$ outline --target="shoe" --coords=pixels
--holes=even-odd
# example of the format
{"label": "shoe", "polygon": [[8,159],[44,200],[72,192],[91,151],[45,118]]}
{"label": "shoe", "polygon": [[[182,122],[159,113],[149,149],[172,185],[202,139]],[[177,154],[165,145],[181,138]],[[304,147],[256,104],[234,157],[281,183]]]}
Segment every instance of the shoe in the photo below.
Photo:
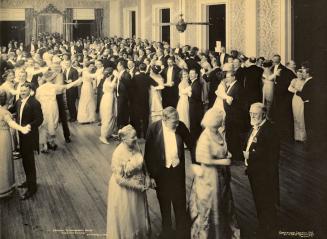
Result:
{"label": "shoe", "polygon": [[16,156],[20,156],[20,152],[18,151],[13,151],[13,155]]}
{"label": "shoe", "polygon": [[43,149],[42,148],[41,153],[46,154],[50,153],[49,152],[48,150]]}
{"label": "shoe", "polygon": [[20,188],[27,188],[27,182],[26,181],[21,184],[16,187]]}
{"label": "shoe", "polygon": [[76,122],[76,119],[70,119],[69,122],[72,122],[70,123],[75,122]]}
{"label": "shoe", "polygon": [[25,200],[33,196],[36,192],[36,189],[35,191],[27,190],[21,195],[20,196],[20,200]]}
{"label": "shoe", "polygon": [[70,143],[71,141],[71,139],[70,138],[66,138],[65,141],[66,143]]}
{"label": "shoe", "polygon": [[102,137],[99,137],[99,140],[104,144],[108,144],[106,145],[111,144],[107,141],[108,140]]}
{"label": "shoe", "polygon": [[56,144],[52,145],[51,146],[49,143],[48,148],[54,151],[56,150],[58,146]]}
{"label": "shoe", "polygon": [[102,126],[102,125],[101,121],[99,124],[98,122],[98,126]]}

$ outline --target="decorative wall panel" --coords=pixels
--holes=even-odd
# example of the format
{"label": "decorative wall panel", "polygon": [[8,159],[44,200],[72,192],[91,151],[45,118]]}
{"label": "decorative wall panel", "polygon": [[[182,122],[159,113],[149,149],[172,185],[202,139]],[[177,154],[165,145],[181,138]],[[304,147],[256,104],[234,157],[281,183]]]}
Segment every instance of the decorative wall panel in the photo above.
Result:
{"label": "decorative wall panel", "polygon": [[258,42],[257,47],[259,56],[263,56],[266,58],[271,58],[275,53],[280,54],[280,38],[281,40],[280,31],[280,24],[281,19],[280,14],[280,0],[260,0],[257,4],[257,36]]}
{"label": "decorative wall panel", "polygon": [[245,1],[247,0],[231,0],[230,3],[230,49],[233,50],[233,49],[237,50],[241,52],[244,52],[245,48]]}

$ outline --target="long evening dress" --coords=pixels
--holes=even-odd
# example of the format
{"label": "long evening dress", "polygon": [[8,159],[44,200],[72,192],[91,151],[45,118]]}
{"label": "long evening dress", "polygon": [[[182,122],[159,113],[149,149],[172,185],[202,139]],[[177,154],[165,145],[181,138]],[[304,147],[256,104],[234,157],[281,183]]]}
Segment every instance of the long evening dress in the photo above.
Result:
{"label": "long evening dress", "polygon": [[188,129],[190,128],[189,109],[189,102],[188,98],[191,93],[191,89],[189,83],[186,81],[181,81],[181,82],[178,87],[179,89],[179,100],[177,106],[177,111],[179,115],[179,120],[183,122],[187,127]]}
{"label": "long evening dress", "polygon": [[270,119],[271,119],[271,109],[273,101],[274,89],[274,80],[276,77],[276,75],[275,74],[271,74],[269,75],[265,73],[264,72],[262,77],[263,87],[263,104],[266,106],[267,110],[267,118]]}
{"label": "long evening dress", "polygon": [[8,196],[13,192],[15,188],[15,184],[14,165],[12,157],[12,143],[10,130],[9,126],[7,122],[12,120],[10,112],[1,106],[0,107],[0,143],[1,147],[0,154],[0,198]]}
{"label": "long evening dress", "polygon": [[144,239],[149,238],[150,224],[148,210],[148,206],[146,198],[146,192],[141,191],[145,184],[145,176],[143,172],[143,155],[139,152],[130,152],[125,144],[121,143],[116,149],[113,154],[111,167],[112,169],[112,175],[109,182],[108,195],[107,226],[107,239]]}
{"label": "long evening dress", "polygon": [[162,116],[162,109],[163,111],[162,101],[161,90],[164,88],[163,83],[163,78],[159,75],[158,75],[151,73],[150,76],[152,80],[149,92],[150,115],[149,122],[150,124],[156,121],[161,120]]}
{"label": "long evening dress", "polygon": [[288,90],[293,93],[294,93],[292,100],[292,106],[294,122],[294,139],[297,141],[302,141],[302,142],[306,140],[306,132],[305,128],[304,111],[304,104],[303,100],[299,96],[295,94],[296,91],[302,91],[303,86],[305,81],[296,78],[292,80]]}
{"label": "long evening dress", "polygon": [[113,79],[109,80],[106,79],[103,85],[103,95],[101,99],[100,105],[101,125],[101,137],[106,138],[112,134],[115,128],[116,120],[116,101],[114,92],[116,88],[116,83]]}
{"label": "long evening dress", "polygon": [[40,102],[44,119],[42,124],[39,129],[40,139],[39,138],[40,144],[45,144],[48,142],[49,136],[55,136],[58,125],[59,115],[58,106],[56,98],[57,89],[55,85],[49,82],[47,82],[39,87],[36,92],[36,97],[39,102]]}
{"label": "long evening dress", "polygon": [[240,238],[240,231],[237,224],[232,194],[230,185],[231,175],[229,166],[219,165],[214,165],[213,162],[218,159],[226,158],[227,154],[227,146],[225,141],[220,139],[206,128],[202,133],[197,144],[196,153],[197,162],[201,164],[201,174],[195,176],[194,183],[191,190],[190,203],[190,212],[193,223],[191,229],[191,239],[233,239]]}
{"label": "long evening dress", "polygon": [[82,73],[82,81],[83,83],[81,89],[80,98],[79,102],[78,107],[77,121],[80,123],[91,123],[95,121],[96,119],[96,99],[95,99],[93,82],[95,78],[95,74],[93,74],[89,73],[85,68]]}

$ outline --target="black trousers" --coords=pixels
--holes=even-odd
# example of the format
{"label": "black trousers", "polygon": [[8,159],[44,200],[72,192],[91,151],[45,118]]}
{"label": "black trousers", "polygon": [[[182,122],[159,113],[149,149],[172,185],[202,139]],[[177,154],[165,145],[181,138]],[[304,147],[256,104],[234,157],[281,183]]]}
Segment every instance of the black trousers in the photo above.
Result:
{"label": "black trousers", "polygon": [[56,97],[58,106],[59,116],[60,121],[62,125],[64,137],[65,139],[69,139],[70,135],[70,131],[68,126],[67,117],[66,115],[64,101],[63,94],[58,94]]}
{"label": "black trousers", "polygon": [[304,104],[304,114],[305,128],[307,136],[307,146],[310,147],[312,146],[313,137],[314,129],[313,130],[315,121],[314,116],[315,115],[313,109],[313,108],[310,102]]}
{"label": "black trousers", "polygon": [[66,94],[67,98],[67,104],[70,116],[70,119],[75,121],[77,118],[77,112],[76,108],[77,94],[76,89],[69,89],[71,90],[67,90]]}
{"label": "black trousers", "polygon": [[278,182],[273,180],[273,179],[266,175],[262,176],[259,176],[248,174],[248,176],[250,183],[256,208],[259,225],[257,233],[257,239],[271,239],[278,238],[277,235],[278,226],[277,223],[277,217],[278,197],[279,193]]}
{"label": "black trousers", "polygon": [[226,137],[226,141],[228,150],[229,150],[232,155],[232,160],[235,161],[243,161],[244,159],[242,150],[241,131],[242,125],[234,123],[228,122],[226,121],[225,125]]}
{"label": "black trousers", "polygon": [[26,148],[20,151],[22,158],[23,167],[25,172],[26,178],[27,187],[29,191],[35,192],[37,183],[36,180],[36,169],[35,164],[34,151],[31,149],[26,149]]}
{"label": "black trousers", "polygon": [[156,191],[162,217],[162,231],[163,235],[168,235],[172,230],[172,222],[171,213],[172,205],[174,211],[176,222],[176,231],[177,233],[176,238],[181,239],[186,238],[187,233],[186,230],[186,200],[185,177],[185,167],[180,165],[175,168],[164,168],[156,181],[157,185]]}
{"label": "black trousers", "polygon": [[204,114],[204,110],[202,102],[200,103],[191,103],[190,101],[189,108],[190,127],[190,132],[192,141],[194,144],[195,145],[197,141],[200,136],[202,131],[201,122]]}
{"label": "black trousers", "polygon": [[117,125],[118,129],[120,129],[129,124],[129,118],[130,116],[128,99],[127,99],[124,97],[118,96],[117,101]]}
{"label": "black trousers", "polygon": [[135,129],[137,133],[137,137],[140,138],[144,138],[145,140],[146,136],[148,127],[149,119],[149,114],[147,113],[143,113],[145,114],[132,114],[131,119],[131,123],[132,125]]}

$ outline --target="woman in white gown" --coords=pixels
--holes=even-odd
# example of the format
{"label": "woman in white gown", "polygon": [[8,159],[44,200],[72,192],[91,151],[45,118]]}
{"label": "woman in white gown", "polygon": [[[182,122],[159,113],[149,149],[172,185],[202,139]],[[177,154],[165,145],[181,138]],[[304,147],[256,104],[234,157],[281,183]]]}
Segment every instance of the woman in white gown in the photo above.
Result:
{"label": "woman in white gown", "polygon": [[306,134],[304,116],[304,103],[302,99],[297,94],[296,96],[296,92],[301,91],[305,83],[305,80],[303,76],[302,70],[301,69],[297,71],[297,78],[293,79],[288,89],[290,92],[294,93],[294,95],[292,101],[292,106],[294,121],[294,140],[304,142],[306,139]]}
{"label": "woman in white gown", "polygon": [[276,73],[272,73],[272,69],[273,63],[271,60],[265,60],[262,65],[264,70],[262,77],[263,87],[263,104],[266,106],[267,110],[267,119],[271,119],[271,109],[273,101],[274,89],[274,81],[277,75],[279,75],[279,74],[281,70],[279,68]]}
{"label": "woman in white gown", "polygon": [[223,120],[225,117],[225,113],[223,101],[229,99],[230,99],[231,101],[232,97],[228,96],[226,92],[228,87],[226,78],[225,78],[223,79],[222,79],[215,92],[215,93],[217,96],[217,97],[212,108],[216,109],[218,112],[222,112],[223,116]]}
{"label": "woman in white gown", "polygon": [[186,125],[188,129],[190,128],[189,109],[189,99],[188,99],[191,94],[192,90],[190,85],[189,82],[189,75],[187,71],[188,70],[182,70],[181,73],[182,79],[178,87],[179,89],[179,100],[177,106],[177,113],[178,111],[180,121],[181,121]]}
{"label": "woman in white gown", "polygon": [[114,76],[113,72],[113,68],[109,68],[104,70],[104,74],[106,78],[103,85],[103,95],[101,99],[100,105],[101,127],[101,132],[100,141],[105,144],[109,144],[107,138],[112,135],[115,128],[116,118],[116,106],[115,91],[117,84],[117,77]]}
{"label": "woman in white gown", "polygon": [[91,123],[96,121],[96,101],[94,91],[94,81],[96,78],[96,74],[92,73],[94,69],[94,63],[90,62],[86,64],[86,68],[83,69],[82,76],[79,80],[76,80],[80,83],[83,83],[81,89],[80,97],[78,106],[77,121],[82,124]]}
{"label": "woman in white gown", "polygon": [[149,124],[150,124],[161,119],[162,117],[162,112],[163,108],[162,105],[162,101],[161,90],[164,89],[164,81],[161,75],[160,76],[161,67],[157,65],[153,65],[151,68],[150,72],[150,76],[152,80],[150,84],[151,84],[150,88],[149,97],[150,111],[150,115]]}
{"label": "woman in white gown", "polygon": [[46,72],[42,78],[43,84],[37,88],[36,93],[36,99],[40,102],[44,119],[42,124],[39,129],[41,150],[42,153],[47,153],[49,148],[54,150],[58,147],[55,142],[56,130],[58,126],[59,114],[58,107],[56,99],[57,90],[56,86],[52,82],[57,75],[51,72]]}
{"label": "woman in white gown", "polygon": [[146,191],[149,184],[144,172],[143,161],[143,157],[137,144],[136,130],[131,125],[127,125],[117,132],[122,141],[122,142],[115,150],[112,157],[112,162],[111,166],[112,170],[112,175],[109,182],[108,193],[107,224],[107,239],[145,239],[149,238],[150,230],[150,223],[148,210],[148,206],[146,198]]}

